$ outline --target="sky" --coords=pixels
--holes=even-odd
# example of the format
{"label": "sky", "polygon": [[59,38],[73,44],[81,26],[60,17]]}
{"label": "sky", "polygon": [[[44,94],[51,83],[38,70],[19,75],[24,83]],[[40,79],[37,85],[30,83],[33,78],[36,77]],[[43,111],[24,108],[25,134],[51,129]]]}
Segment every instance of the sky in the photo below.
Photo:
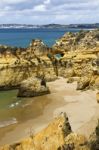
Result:
{"label": "sky", "polygon": [[33,25],[40,24],[49,24],[53,23],[60,24],[67,24],[92,23],[99,23],[99,0],[0,0],[0,24],[4,23],[9,23],[28,24],[35,24]]}

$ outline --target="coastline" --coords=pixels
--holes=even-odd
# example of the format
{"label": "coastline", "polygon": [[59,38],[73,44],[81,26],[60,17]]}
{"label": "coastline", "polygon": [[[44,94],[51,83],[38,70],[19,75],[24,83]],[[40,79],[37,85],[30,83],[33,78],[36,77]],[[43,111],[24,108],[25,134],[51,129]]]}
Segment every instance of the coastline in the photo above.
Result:
{"label": "coastline", "polygon": [[[66,79],[61,77],[55,81],[47,83],[52,93],[46,96],[42,96],[42,98],[45,98],[50,101],[43,109],[43,112],[34,119],[28,120],[27,121],[20,124],[13,125],[6,128],[1,129],[3,130],[3,129],[5,130],[1,133],[3,136],[4,137],[0,138],[0,146],[7,144],[11,144],[16,142],[17,141],[21,141],[19,140],[29,136],[31,131],[34,134],[38,132],[42,129],[46,127],[51,120],[56,116],[62,112],[66,112],[69,118],[70,123],[73,131],[82,134],[86,134],[87,138],[89,137],[92,132],[93,134],[94,128],[94,126],[95,128],[97,123],[97,119],[99,116],[99,105],[97,104],[96,97],[95,98],[96,91],[91,91],[91,90],[80,92],[82,91],[76,91],[76,82],[69,84],[66,83]],[[37,98],[40,99],[41,97]],[[32,105],[32,104],[33,103],[29,104]],[[30,106],[25,106],[28,107]],[[93,121],[94,118],[94,123]],[[18,134],[15,133],[20,133]],[[89,123],[90,121],[90,125]],[[86,125],[87,123],[87,127]]]}

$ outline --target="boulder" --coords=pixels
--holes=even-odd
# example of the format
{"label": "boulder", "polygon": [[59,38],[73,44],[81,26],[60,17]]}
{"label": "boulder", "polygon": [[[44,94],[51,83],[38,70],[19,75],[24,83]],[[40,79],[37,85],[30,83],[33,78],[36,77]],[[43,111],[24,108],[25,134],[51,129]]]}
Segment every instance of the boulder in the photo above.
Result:
{"label": "boulder", "polygon": [[77,85],[77,90],[83,90],[89,86],[90,82],[90,78],[88,77],[82,77],[78,80]]}
{"label": "boulder", "polygon": [[[87,138],[86,140],[85,136],[76,134],[74,133],[72,133],[68,135],[65,139],[65,145],[63,146],[65,150],[89,150],[89,148],[87,144]],[[62,148],[61,150],[63,150]]]}
{"label": "boulder", "polygon": [[40,96],[43,95],[51,93],[50,92],[49,88],[46,86],[46,82],[45,85],[42,85],[41,83],[41,79],[36,78],[32,77],[31,78],[27,78],[29,79],[23,81],[20,86],[18,93],[18,95],[16,96],[21,97],[31,97]]}
{"label": "boulder", "polygon": [[75,81],[74,78],[70,77],[69,79],[68,77],[67,83],[73,83]]}

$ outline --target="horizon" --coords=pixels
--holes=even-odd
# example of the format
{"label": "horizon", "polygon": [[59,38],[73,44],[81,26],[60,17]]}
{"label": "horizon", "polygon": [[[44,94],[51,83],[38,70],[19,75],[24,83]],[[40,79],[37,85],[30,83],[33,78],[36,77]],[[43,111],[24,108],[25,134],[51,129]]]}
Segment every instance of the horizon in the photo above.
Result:
{"label": "horizon", "polygon": [[0,25],[8,25],[6,24],[11,25],[15,25],[13,24],[20,25],[32,25],[36,26],[36,25],[40,26],[45,25],[64,25],[62,26],[67,25],[67,26],[72,25],[87,25],[85,24],[91,25],[92,24],[92,25],[96,24],[94,25],[99,24],[97,21],[96,23],[76,23],[68,24],[54,23],[40,24],[34,24],[20,23],[0,23]]}

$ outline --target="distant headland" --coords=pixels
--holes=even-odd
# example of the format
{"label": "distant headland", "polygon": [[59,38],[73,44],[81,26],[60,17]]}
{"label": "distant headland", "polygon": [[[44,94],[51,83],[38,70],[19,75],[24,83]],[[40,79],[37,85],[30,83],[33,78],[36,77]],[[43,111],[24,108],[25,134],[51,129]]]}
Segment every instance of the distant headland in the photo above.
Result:
{"label": "distant headland", "polygon": [[51,24],[40,25],[26,24],[17,24],[11,23],[13,24],[0,24],[0,29],[4,28],[3,29],[9,28],[7,29],[11,28],[12,29],[20,28],[22,29],[35,28],[49,28],[47,29],[52,28],[79,28],[83,29],[84,28],[93,28],[91,29],[99,28],[99,23],[87,24],[71,24],[67,25],[59,24],[53,24],[55,23]]}

